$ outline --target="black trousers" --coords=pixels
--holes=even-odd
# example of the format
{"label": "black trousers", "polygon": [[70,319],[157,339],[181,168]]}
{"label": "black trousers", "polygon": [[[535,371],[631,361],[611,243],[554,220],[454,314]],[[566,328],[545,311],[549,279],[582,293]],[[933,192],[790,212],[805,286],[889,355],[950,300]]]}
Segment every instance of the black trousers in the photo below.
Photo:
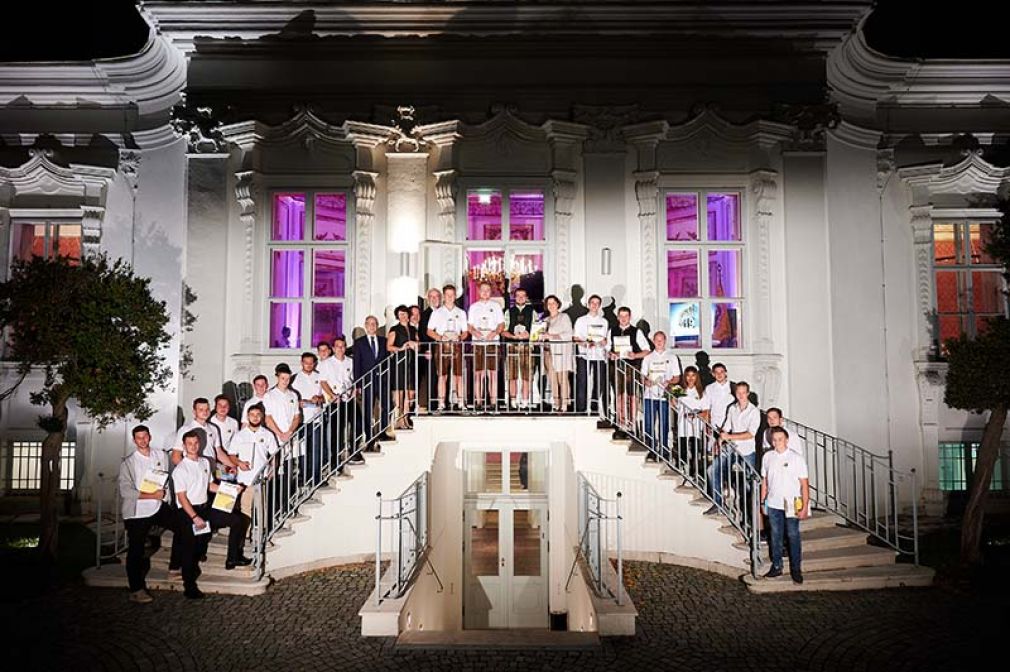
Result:
{"label": "black trousers", "polygon": [[[188,590],[196,588],[196,581],[199,574],[199,562],[201,557],[206,554],[211,534],[194,535],[193,521],[181,507],[178,511],[178,530],[176,534],[177,542],[180,546],[182,575],[185,588]],[[213,531],[227,527],[229,528],[228,548],[227,560],[233,560],[241,557],[245,537],[250,519],[237,512],[224,512],[214,509],[207,503],[193,508],[197,515],[208,523]]]}
{"label": "black trousers", "polygon": [[[162,502],[158,511],[150,517],[128,519],[124,520],[128,543],[126,562],[126,569],[129,587],[132,592],[138,591],[146,588],[146,576],[150,569],[150,559],[146,552],[146,542],[152,528],[156,526],[173,530],[177,528],[175,515],[172,508]],[[177,552],[173,543],[173,555]]]}
{"label": "black trousers", "polygon": [[[607,378],[607,361],[589,361],[582,357],[576,359],[576,382],[575,386],[576,412],[584,413],[589,409],[589,399],[599,399],[601,405],[600,410],[601,416],[606,417],[605,409],[609,408],[609,388]],[[590,384],[589,379],[592,375],[592,395],[587,399]]]}

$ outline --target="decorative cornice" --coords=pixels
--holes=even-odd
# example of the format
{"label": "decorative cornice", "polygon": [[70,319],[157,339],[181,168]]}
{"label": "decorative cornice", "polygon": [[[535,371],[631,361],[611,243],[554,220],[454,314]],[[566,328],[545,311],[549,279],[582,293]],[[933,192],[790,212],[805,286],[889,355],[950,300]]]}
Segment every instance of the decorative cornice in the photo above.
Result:
{"label": "decorative cornice", "polygon": [[756,144],[765,148],[792,140],[795,134],[795,128],[791,125],[762,119],[758,119],[742,124],[735,124],[724,118],[714,106],[703,106],[697,113],[683,123],[669,126],[663,139],[678,142],[685,142],[701,134],[710,134],[726,144],[740,146]]}
{"label": "decorative cornice", "polygon": [[[312,12],[311,34],[320,37],[335,35],[428,36],[448,34],[481,36],[523,34],[528,35],[566,35],[591,33],[597,35],[717,35],[721,37],[779,38],[823,50],[835,45],[870,8],[871,2],[817,2],[816,6],[779,3],[743,3],[732,0],[709,0],[705,2],[656,3],[649,0],[596,0],[576,4],[562,0],[542,0],[535,3],[508,3],[472,1],[430,2],[337,2],[306,5]],[[268,35],[294,34],[289,24],[299,15],[299,7],[277,2],[236,3],[211,0],[197,3],[183,3],[160,0],[143,2],[143,13],[151,24],[184,50],[193,50],[196,37],[256,40]]]}
{"label": "decorative cornice", "polygon": [[603,106],[576,104],[573,108],[572,119],[588,128],[588,136],[585,149],[591,152],[622,152],[626,150],[626,146],[621,136],[621,129],[630,126],[638,121],[640,112],[637,104],[614,106]]}
{"label": "decorative cornice", "polygon": [[986,161],[979,152],[969,152],[959,163],[947,167],[940,163],[902,168],[897,173],[906,181],[913,191],[913,202],[918,205],[924,205],[932,202],[934,196],[938,194],[957,195],[984,195],[995,198],[1010,186],[1010,167],[999,168]]}
{"label": "decorative cornice", "polygon": [[0,106],[21,107],[28,109],[49,108],[93,110],[97,108],[122,108],[135,107],[142,116],[167,111],[178,102],[186,81],[186,60],[183,54],[172,46],[166,38],[153,32],[141,51],[131,56],[82,62],[14,63],[0,64]]}
{"label": "decorative cornice", "polygon": [[116,169],[80,164],[71,164],[65,167],[52,162],[53,150],[32,147],[29,151],[29,159],[20,166],[13,168],[0,167],[0,182],[12,188],[11,199],[20,194],[44,194],[52,196],[64,196],[93,201],[103,199],[105,186],[115,177]]}
{"label": "decorative cornice", "polygon": [[880,131],[862,127],[843,119],[837,126],[827,131],[827,135],[833,139],[854,148],[859,149],[875,150],[879,145],[882,135]]}

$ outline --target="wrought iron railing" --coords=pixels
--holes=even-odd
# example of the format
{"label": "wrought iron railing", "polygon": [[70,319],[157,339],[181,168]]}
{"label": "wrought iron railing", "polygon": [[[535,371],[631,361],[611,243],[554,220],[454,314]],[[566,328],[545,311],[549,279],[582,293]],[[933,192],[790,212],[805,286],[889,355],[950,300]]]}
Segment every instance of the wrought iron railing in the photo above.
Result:
{"label": "wrought iron railing", "polygon": [[[376,493],[378,512],[376,516],[377,534],[377,544],[375,560],[375,598],[377,606],[384,599],[395,599],[401,597],[427,558],[429,538],[428,491],[429,474],[426,470],[402,493],[394,499],[383,499],[381,492]],[[381,563],[385,547],[391,552],[392,580],[383,584]],[[383,543],[383,522],[388,523],[390,542],[386,547]]]}
{"label": "wrought iron railing", "polygon": [[[96,506],[96,517],[94,526],[96,539],[95,556],[95,567],[100,568],[103,561],[113,559],[125,550],[127,545],[125,527],[122,520],[121,503],[121,495],[118,483],[118,475],[114,477],[108,477],[100,471],[97,475],[93,496]],[[105,491],[109,489],[110,484],[113,491],[113,507],[111,512],[103,512],[103,503]]]}
{"label": "wrought iron railing", "polygon": [[[602,498],[583,473],[577,473],[578,491],[578,515],[580,535],[578,550],[566,583],[566,591],[571,581],[579,559],[583,560],[590,576],[590,583],[597,596],[613,598],[619,605],[623,604],[623,563],[621,493],[617,492],[613,499]],[[612,585],[606,581],[606,564],[611,556],[612,550],[616,560],[616,582]],[[610,541],[612,528],[614,543],[612,548]],[[607,521],[613,521],[612,527]]]}

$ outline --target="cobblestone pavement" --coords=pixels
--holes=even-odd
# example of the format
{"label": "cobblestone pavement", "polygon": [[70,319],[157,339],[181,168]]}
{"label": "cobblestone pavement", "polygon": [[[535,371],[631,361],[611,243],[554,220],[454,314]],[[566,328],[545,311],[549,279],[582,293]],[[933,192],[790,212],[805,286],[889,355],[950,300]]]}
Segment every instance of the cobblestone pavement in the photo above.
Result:
{"label": "cobblestone pavement", "polygon": [[127,603],[125,591],[68,585],[42,596],[4,605],[5,669],[76,670],[369,670],[389,670],[481,672],[535,670],[681,670],[958,670],[977,665],[1010,624],[1009,605],[992,596],[967,596],[940,588],[823,594],[752,595],[738,582],[698,570],[645,563],[626,563],[626,582],[641,616],[636,637],[605,640],[601,650],[572,652],[396,652],[392,640],[361,639],[357,611],[372,587],[373,565],[349,565],[280,581],[264,596],[255,598],[212,596],[198,604],[188,603],[179,593],[155,593],[156,602],[145,606]]}

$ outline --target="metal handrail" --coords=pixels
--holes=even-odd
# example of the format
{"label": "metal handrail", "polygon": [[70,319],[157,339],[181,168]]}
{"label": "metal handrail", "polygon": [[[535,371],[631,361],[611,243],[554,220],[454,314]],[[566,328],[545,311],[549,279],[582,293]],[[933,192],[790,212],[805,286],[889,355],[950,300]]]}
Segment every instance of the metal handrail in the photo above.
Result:
{"label": "metal handrail", "polygon": [[[95,559],[95,568],[101,568],[103,560],[111,560],[124,551],[127,545],[125,528],[122,518],[121,495],[118,484],[118,477],[107,477],[104,473],[98,472],[94,496],[96,503],[96,513],[95,534],[96,538]],[[103,516],[103,500],[102,485],[109,482],[113,483],[114,497],[114,506],[112,514],[112,522],[113,536],[111,544],[103,542],[104,523]],[[111,545],[111,550],[102,550]]]}
{"label": "metal handrail", "polygon": [[[875,454],[857,445],[795,421],[786,419],[784,427],[802,443],[804,456],[808,465],[811,501],[819,508],[829,511],[843,519],[850,525],[863,530],[899,553],[911,556],[915,564],[919,564],[917,474],[915,469],[903,470],[894,467],[892,450],[885,456]],[[899,517],[905,511],[911,512],[911,533],[903,532]]]}
{"label": "metal handrail", "polygon": [[[377,492],[378,512],[376,516],[377,534],[377,545],[375,559],[375,597],[377,606],[384,599],[396,599],[402,596],[427,557],[429,537],[428,488],[429,473],[425,471],[397,497],[392,499],[383,499],[381,492]],[[390,523],[391,533],[395,538],[395,549],[393,557],[395,575],[387,590],[382,592],[381,569],[383,520]]]}
{"label": "metal handrail", "polygon": [[[737,445],[732,441],[721,439],[717,430],[698,415],[678,406],[676,417],[677,432],[673,431],[675,420],[664,389],[659,388],[629,360],[620,359],[614,363],[612,381],[625,390],[608,409],[608,419],[631,439],[648,450],[655,459],[682,476],[685,482],[691,484],[719,511],[747,542],[750,550],[752,574],[756,575],[761,563],[759,510],[761,477],[755,466],[753,453],[747,456],[741,455]],[[669,421],[664,433],[662,419],[665,412]],[[670,438],[677,438],[675,447]]]}
{"label": "metal handrail", "polygon": [[[598,596],[613,598],[619,606],[623,604],[623,564],[621,492],[617,492],[614,499],[602,498],[582,472],[577,474],[578,492],[578,510],[580,537],[576,555],[565,587],[567,591],[580,557],[583,559],[590,574],[590,584]],[[609,557],[609,542],[608,527],[603,523],[610,520],[615,521],[617,580],[613,590],[605,581],[603,568]],[[612,507],[613,513],[608,512]]]}

